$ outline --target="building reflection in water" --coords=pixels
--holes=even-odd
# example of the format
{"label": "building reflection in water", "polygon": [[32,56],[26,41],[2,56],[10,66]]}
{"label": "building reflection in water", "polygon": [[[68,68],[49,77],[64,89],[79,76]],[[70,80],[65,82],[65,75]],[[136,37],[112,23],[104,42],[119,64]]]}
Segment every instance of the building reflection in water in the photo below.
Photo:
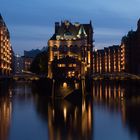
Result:
{"label": "building reflection in water", "polygon": [[[93,135],[93,104],[91,99],[87,99],[85,96],[78,98],[76,96],[76,101],[75,99],[71,101],[71,99],[67,99],[67,100],[62,99],[50,100],[44,99],[44,95],[43,97],[35,95],[35,100],[37,107],[37,109],[41,117],[47,122],[48,122],[49,139],[52,140],[92,140],[93,138],[92,133]],[[82,88],[82,92],[81,95],[84,94],[85,89]],[[85,86],[83,80],[83,85]]]}
{"label": "building reflection in water", "polygon": [[[137,136],[140,140],[140,95],[139,97],[140,90],[139,86],[134,84],[128,83],[129,84],[124,84],[117,82],[94,82],[92,88],[92,93],[91,91],[92,96],[88,97],[84,95],[84,88],[82,92],[84,96],[81,100],[78,98],[74,100],[67,98],[67,100],[61,100],[57,99],[57,100],[48,99],[48,97],[44,95],[40,95],[36,93],[31,91],[31,83],[23,83],[15,84],[11,92],[11,88],[7,88],[7,91],[0,91],[6,94],[0,97],[0,140],[5,140],[12,139],[10,134],[9,136],[9,131],[14,135],[13,133],[17,134],[17,131],[22,133],[23,130],[27,129],[26,127],[30,128],[31,130],[35,131],[36,129],[30,125],[23,127],[20,132],[19,128],[15,122],[12,122],[13,127],[11,127],[11,122],[14,119],[11,119],[11,114],[13,110],[17,112],[13,116],[13,118],[19,117],[19,113],[21,113],[21,109],[17,111],[15,105],[18,101],[18,108],[21,103],[23,111],[22,114],[26,116],[28,111],[34,112],[34,108],[36,113],[31,113],[30,119],[36,118],[33,123],[42,125],[39,127],[37,126],[37,133],[40,129],[41,133],[44,129],[44,123],[45,125],[45,135],[51,140],[91,140],[96,139],[96,132],[95,132],[97,128],[95,124],[96,122],[96,117],[94,117],[98,108],[99,110],[101,107],[102,114],[106,113],[107,114],[111,114],[111,118],[115,115],[117,122],[121,119],[121,133],[125,135],[130,135],[131,137],[127,136],[131,139],[133,139],[133,135]],[[29,121],[28,119],[23,117],[22,119],[25,123]],[[28,134],[35,139],[38,132],[34,137],[32,133]],[[113,128],[112,132],[116,131],[116,128]],[[40,120],[44,122],[43,125],[40,123]],[[102,130],[100,130],[99,134],[102,135]],[[102,121],[107,121],[104,117]],[[46,127],[48,131],[46,133]],[[15,129],[11,131],[10,129]],[[31,108],[28,110],[27,108]],[[125,132],[129,132],[126,134]]]}
{"label": "building reflection in water", "polygon": [[11,99],[12,93],[10,89],[9,88],[9,92],[7,87],[6,91],[3,86],[2,88],[0,84],[0,93],[2,93],[2,95],[0,97],[0,140],[8,140],[8,138],[10,127],[11,121],[12,105]]}
{"label": "building reflection in water", "polygon": [[31,104],[33,99],[33,96],[31,87],[32,83],[28,81],[22,81],[24,82],[20,81],[22,82],[16,82],[14,85],[13,92],[12,90],[14,97],[14,99],[18,102],[25,104],[26,103],[27,104]]}
{"label": "building reflection in water", "polygon": [[[45,97],[42,97],[38,96],[37,98],[36,96],[37,109],[41,117],[48,122],[49,139],[52,140],[91,140],[94,138],[92,137],[93,131],[93,108],[92,101],[88,99],[83,99],[82,101],[72,102],[65,100],[55,100],[55,102],[51,100],[47,102],[46,101],[45,99],[41,99]],[[47,108],[45,110],[44,106],[46,106],[47,104]]]}
{"label": "building reflection in water", "polygon": [[96,102],[96,100],[98,101],[102,101],[102,100],[110,102],[110,101],[119,100],[123,100],[125,96],[125,89],[118,83],[106,83],[100,82],[96,82],[94,83],[93,84],[93,97]]}
{"label": "building reflection in water", "polygon": [[129,131],[131,135],[137,135],[139,140],[140,138],[140,94],[140,90],[139,86],[132,82],[121,83],[117,82],[94,82],[93,85],[93,92],[92,90],[94,104],[96,104],[101,107],[108,110],[110,112],[115,112],[121,114],[121,118],[124,128],[128,128]]}
{"label": "building reflection in water", "polygon": [[12,119],[13,105],[12,106],[13,99],[18,98],[18,101],[22,102],[23,101],[26,99],[28,100],[30,99],[32,100],[33,95],[29,93],[31,93],[31,83],[20,82],[18,83],[13,83],[15,84],[7,83],[0,83],[0,140],[7,140],[11,139],[10,136],[10,132],[12,127],[11,123]]}
{"label": "building reflection in water", "polygon": [[7,140],[8,139],[9,131],[11,120],[11,115],[12,107],[11,102],[9,98],[5,97],[5,98],[0,99],[0,140]]}

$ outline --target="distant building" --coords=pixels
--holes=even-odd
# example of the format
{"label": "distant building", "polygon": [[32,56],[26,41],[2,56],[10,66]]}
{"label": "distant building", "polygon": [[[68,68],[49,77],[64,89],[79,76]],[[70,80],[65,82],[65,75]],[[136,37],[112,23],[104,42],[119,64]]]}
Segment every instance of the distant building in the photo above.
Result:
{"label": "distant building", "polygon": [[[79,78],[86,75],[90,75],[93,71],[93,57],[92,59],[93,53],[93,30],[91,22],[88,24],[84,24],[76,23],[72,24],[72,23],[68,21],[65,21],[60,23],[58,22],[55,23],[55,32],[54,34],[48,42],[49,49],[48,76],[50,78],[54,77],[55,74],[55,76],[66,77],[75,77]],[[52,64],[54,61],[57,62],[56,66],[58,70],[62,71],[64,71],[58,74],[57,74],[53,68],[52,70]]]}
{"label": "distant building", "polygon": [[18,74],[22,73],[23,69],[23,59],[20,55],[16,54],[14,57],[14,74]]}
{"label": "distant building", "polygon": [[37,49],[33,50],[33,49],[29,51],[24,50],[24,56],[27,57],[35,58],[40,52],[41,54],[41,50]]}
{"label": "distant building", "polygon": [[33,49],[29,51],[24,50],[24,56],[27,57],[34,58],[40,53],[44,51],[47,51],[48,47],[46,46],[45,46],[41,49]]}
{"label": "distant building", "polygon": [[28,71],[30,71],[30,68],[32,63],[34,59],[35,58],[30,57],[22,56],[23,64],[23,70],[27,72]]}
{"label": "distant building", "polygon": [[30,68],[33,61],[36,56],[40,53],[44,51],[47,51],[48,47],[44,47],[40,50],[41,49],[33,49],[29,51],[25,51],[24,49],[24,56],[22,56],[23,62],[23,70],[26,71],[30,71]]}
{"label": "distant building", "polygon": [[118,45],[113,45],[115,46],[111,46],[107,48],[105,48],[102,50],[100,50],[94,51],[94,55],[93,53],[94,58],[93,61],[94,73],[109,73],[120,72],[121,70],[120,66],[121,58],[120,46]]}
{"label": "distant building", "polygon": [[137,25],[137,29],[136,31],[132,31],[132,30],[128,32],[127,36],[124,36],[122,39],[121,44],[120,46],[116,45],[106,48],[105,48],[102,50],[100,50],[94,51],[94,60],[93,58],[94,66],[94,73],[106,73],[123,72],[133,74],[140,75],[140,20],[139,20]]}
{"label": "distant building", "polygon": [[15,54],[11,45],[11,55],[12,53],[11,58],[12,58],[11,65],[11,74],[14,74],[15,70],[14,67],[15,69]]}
{"label": "distant building", "polygon": [[0,13],[0,75],[9,75],[11,73],[11,69],[12,55],[10,40],[10,35],[7,27]]}

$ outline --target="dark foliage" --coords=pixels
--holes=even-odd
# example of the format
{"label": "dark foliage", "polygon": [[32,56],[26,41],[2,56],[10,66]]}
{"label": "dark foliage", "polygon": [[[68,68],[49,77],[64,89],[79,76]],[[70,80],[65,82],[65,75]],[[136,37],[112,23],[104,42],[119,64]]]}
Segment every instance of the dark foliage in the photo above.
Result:
{"label": "dark foliage", "polygon": [[39,53],[35,58],[32,63],[31,66],[30,71],[37,74],[46,74],[47,76],[48,70],[48,52],[46,51]]}

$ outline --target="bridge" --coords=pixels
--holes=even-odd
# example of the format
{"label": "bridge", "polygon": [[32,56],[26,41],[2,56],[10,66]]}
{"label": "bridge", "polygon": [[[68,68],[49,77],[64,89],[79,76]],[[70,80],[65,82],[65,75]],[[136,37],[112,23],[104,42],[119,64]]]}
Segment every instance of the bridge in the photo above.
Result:
{"label": "bridge", "polygon": [[[90,77],[94,80],[140,80],[140,75],[136,75],[128,73],[101,73],[103,74],[98,73],[96,74],[94,74]],[[44,75],[39,75],[29,72],[28,73],[22,72],[24,73],[17,74],[6,76],[2,75],[4,76],[0,76],[0,80],[7,79],[12,79],[16,81],[28,81],[39,80],[40,78],[44,78],[48,76]]]}
{"label": "bridge", "polygon": [[104,79],[113,80],[140,80],[140,75],[136,75],[128,73],[105,73],[101,74],[99,73],[97,74],[93,74],[92,77],[93,80],[100,80]]}
{"label": "bridge", "polygon": [[31,73],[19,73],[21,74],[17,74],[5,75],[0,76],[0,80],[8,79],[12,79],[16,81],[28,81],[39,80],[39,79],[44,77],[45,79],[45,75],[38,75]]}
{"label": "bridge", "polygon": [[39,80],[42,76],[31,73],[22,73],[20,74],[16,74],[11,76],[12,79],[16,81],[26,81]]}

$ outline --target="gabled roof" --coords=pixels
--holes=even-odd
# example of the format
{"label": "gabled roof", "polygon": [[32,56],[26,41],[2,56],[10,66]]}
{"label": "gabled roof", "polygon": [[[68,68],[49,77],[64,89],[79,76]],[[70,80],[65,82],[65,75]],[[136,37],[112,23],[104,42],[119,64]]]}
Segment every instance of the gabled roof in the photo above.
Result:
{"label": "gabled roof", "polygon": [[82,37],[83,36],[87,36],[87,35],[83,26],[82,24],[79,30],[78,35]]}
{"label": "gabled roof", "polygon": [[82,24],[76,23],[72,24],[71,22],[67,21],[62,22],[62,20],[60,25],[58,21],[57,23],[57,27],[54,28],[57,28],[57,32],[55,32],[51,38],[51,40],[55,40],[61,38],[65,39],[68,38],[68,39],[71,38],[69,39],[73,38],[77,39],[79,38],[80,40],[80,37],[84,37],[84,36],[86,37],[89,32],[90,28],[92,31],[92,26],[90,21],[90,24]]}

